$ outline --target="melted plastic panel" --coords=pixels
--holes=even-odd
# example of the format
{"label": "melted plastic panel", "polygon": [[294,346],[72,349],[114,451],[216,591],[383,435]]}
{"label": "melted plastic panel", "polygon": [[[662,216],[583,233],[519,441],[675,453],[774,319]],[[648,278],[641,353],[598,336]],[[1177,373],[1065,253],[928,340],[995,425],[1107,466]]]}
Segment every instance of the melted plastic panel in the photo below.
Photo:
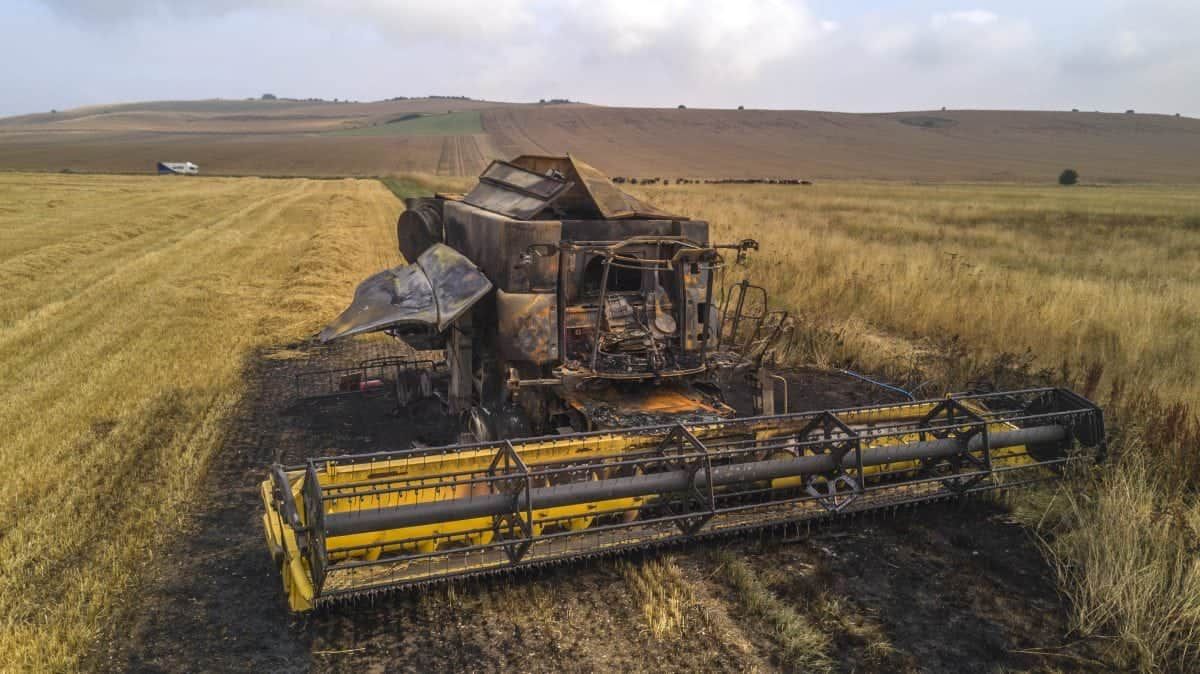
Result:
{"label": "melted plastic panel", "polygon": [[444,244],[435,244],[419,256],[414,264],[400,266],[377,273],[360,284],[351,305],[319,334],[322,343],[348,336],[404,326],[437,326],[440,332],[492,289],[492,284],[468,259]]}

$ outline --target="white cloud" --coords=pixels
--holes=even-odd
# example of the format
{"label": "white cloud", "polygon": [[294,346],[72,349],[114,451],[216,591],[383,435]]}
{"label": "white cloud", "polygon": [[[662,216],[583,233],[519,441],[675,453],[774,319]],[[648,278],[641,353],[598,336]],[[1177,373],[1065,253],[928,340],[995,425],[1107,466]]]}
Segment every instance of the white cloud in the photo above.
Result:
{"label": "white cloud", "polygon": [[207,0],[200,2],[190,2],[178,0],[42,0],[44,4],[65,18],[84,24],[109,24],[141,19],[161,19],[172,15],[188,17],[217,15],[236,10],[241,3],[236,0]]}
{"label": "white cloud", "polygon": [[996,23],[999,18],[997,14],[987,10],[975,9],[976,10],[957,11],[946,13],[935,13],[931,22],[936,26],[943,26],[950,23],[962,23],[976,25],[983,25]]}
{"label": "white cloud", "polygon": [[856,38],[868,52],[881,57],[918,65],[926,68],[961,67],[973,64],[986,66],[1001,61],[1023,62],[1027,58],[1029,49],[1037,39],[1031,24],[1027,20],[1008,18],[983,9],[932,14],[926,22],[897,20],[893,17],[875,17],[863,26]]}
{"label": "white cloud", "polygon": [[652,2],[631,2],[627,0],[570,0],[565,20],[573,29],[590,38],[590,48],[595,51],[611,50],[620,55],[647,55],[687,63],[691,70],[737,79],[753,78],[768,64],[785,60],[837,26],[818,21],[802,2],[781,0],[663,0]]}
{"label": "white cloud", "polygon": [[291,4],[321,15],[329,16],[341,13],[371,23],[383,33],[406,37],[413,35],[448,36],[458,39],[492,40],[517,38],[523,31],[531,30],[536,24],[535,2],[526,0],[438,0],[434,3],[410,0],[297,0]]}
{"label": "white cloud", "polygon": [[1162,0],[1158,2],[1122,3],[1114,10],[1089,22],[1081,38],[1069,46],[1060,62],[1063,73],[1071,77],[1110,78],[1115,76],[1140,78],[1145,82],[1161,82],[1165,79],[1178,79],[1193,91],[1196,73],[1200,72],[1200,41],[1195,40],[1195,27],[1200,25],[1200,3]]}
{"label": "white cloud", "polygon": [[1128,30],[1123,30],[1118,33],[1115,43],[1115,51],[1118,56],[1123,59],[1127,59],[1136,58],[1142,55],[1143,51],[1137,35],[1134,31]]}
{"label": "white cloud", "polygon": [[132,22],[166,22],[177,18],[218,17],[239,13],[261,11],[294,14],[307,14],[335,22],[350,19],[368,22],[388,35],[405,36],[422,34],[483,39],[512,36],[535,25],[537,0],[439,0],[432,2],[417,0],[103,0],[42,0],[50,7],[64,16],[82,22],[105,23]]}
{"label": "white cloud", "polygon": [[[731,106],[863,110],[936,107],[1039,107],[1200,112],[1200,90],[1193,85],[1200,68],[1200,42],[1191,35],[1200,23],[1200,2],[1173,0],[1102,0],[1083,11],[1067,2],[1044,8],[1036,0],[1015,0],[986,7],[970,0],[931,13],[883,2],[875,11],[841,6],[833,17],[816,14],[806,0],[262,0],[6,0],[0,14],[0,60],[23,63],[0,90],[0,111],[17,112],[90,103],[170,97],[243,96],[270,90],[283,95],[366,99],[438,93],[516,100],[558,97],[621,105]],[[203,59],[192,58],[180,45],[202,45]]]}
{"label": "white cloud", "polygon": [[60,14],[80,23],[165,22],[178,18],[221,17],[250,12],[269,12],[311,16],[338,21],[351,20],[367,24],[384,38],[401,41],[415,39],[433,42],[446,39],[524,51],[527,42],[542,40],[546,32],[553,31],[557,40],[543,41],[544,52],[580,49],[623,56],[658,55],[677,63],[692,63],[695,69],[736,78],[754,77],[764,65],[787,58],[822,34],[836,30],[838,24],[814,19],[803,0],[443,0],[432,2],[412,0],[120,0],[98,3],[87,0],[42,0]]}

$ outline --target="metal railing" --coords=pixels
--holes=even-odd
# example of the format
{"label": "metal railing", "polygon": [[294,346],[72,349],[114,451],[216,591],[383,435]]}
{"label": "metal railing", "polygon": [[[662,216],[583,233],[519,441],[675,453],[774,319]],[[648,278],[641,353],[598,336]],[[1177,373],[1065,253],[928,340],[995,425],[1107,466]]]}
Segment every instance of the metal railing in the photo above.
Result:
{"label": "metal railing", "polygon": [[392,393],[397,386],[420,387],[424,385],[420,380],[421,373],[434,374],[445,367],[444,361],[389,356],[364,360],[351,367],[316,370],[297,373],[294,378],[294,394],[297,399],[308,399],[348,395],[372,396]]}
{"label": "metal railing", "polygon": [[285,522],[299,521],[292,509],[303,508],[307,551],[318,602],[374,591],[673,542],[1033,483],[1055,477],[1066,463],[1104,451],[1102,412],[1091,402],[1065,389],[1045,388],[811,413],[777,415],[685,426],[675,425],[309,460],[304,466],[303,503],[277,502]]}

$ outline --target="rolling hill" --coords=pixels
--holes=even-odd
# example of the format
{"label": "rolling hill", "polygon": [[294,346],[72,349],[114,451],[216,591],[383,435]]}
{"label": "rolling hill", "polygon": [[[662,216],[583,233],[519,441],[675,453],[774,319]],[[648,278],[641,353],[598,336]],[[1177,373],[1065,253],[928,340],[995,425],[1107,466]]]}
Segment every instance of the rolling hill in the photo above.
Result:
{"label": "rolling hill", "polygon": [[1049,181],[1064,167],[1077,168],[1087,182],[1200,182],[1200,119],[1160,115],[1040,111],[985,111],[967,110],[860,114],[809,111],[616,108],[576,104],[547,105],[502,103],[452,98],[423,98],[361,103],[279,100],[153,102],[98,106],[0,119],[0,169],[148,173],[158,161],[194,161],[208,174],[311,175],[376,175],[410,171],[474,176],[490,159],[524,153],[574,153],[613,175],[642,177],[743,178],[783,177],[939,181]]}

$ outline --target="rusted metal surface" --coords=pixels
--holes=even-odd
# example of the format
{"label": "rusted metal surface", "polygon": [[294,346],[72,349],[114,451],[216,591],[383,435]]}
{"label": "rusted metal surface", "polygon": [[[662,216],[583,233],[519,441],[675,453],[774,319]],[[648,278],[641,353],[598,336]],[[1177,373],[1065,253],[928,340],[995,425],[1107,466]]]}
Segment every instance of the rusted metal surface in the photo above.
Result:
{"label": "rusted metal surface", "polygon": [[558,340],[557,299],[553,293],[513,294],[497,291],[498,343],[501,357],[515,361],[528,361],[539,365],[556,361],[559,355]]}
{"label": "rusted metal surface", "polygon": [[606,388],[594,390],[580,389],[569,391],[564,396],[567,403],[586,417],[592,430],[626,428],[667,423],[707,423],[733,417],[735,413],[733,409],[711,396],[707,396],[692,388],[684,386],[658,386],[635,389]]}

